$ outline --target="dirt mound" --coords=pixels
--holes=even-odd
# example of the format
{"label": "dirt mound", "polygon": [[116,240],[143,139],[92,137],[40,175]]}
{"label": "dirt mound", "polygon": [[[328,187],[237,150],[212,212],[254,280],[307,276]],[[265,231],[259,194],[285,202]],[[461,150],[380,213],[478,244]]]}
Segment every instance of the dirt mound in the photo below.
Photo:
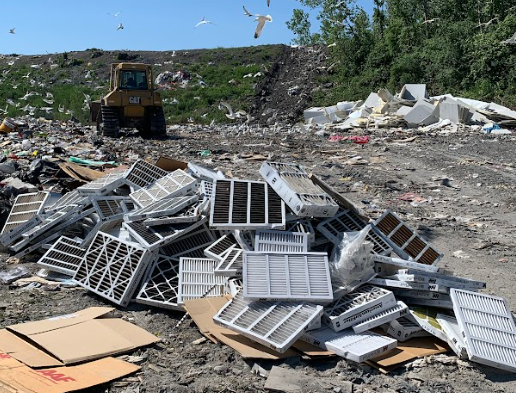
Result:
{"label": "dirt mound", "polygon": [[292,122],[296,121],[301,117],[303,112],[311,103],[313,89],[318,85],[317,77],[326,74],[329,69],[329,59],[325,50],[320,47],[292,47],[284,46],[281,53],[270,69],[266,71],[266,76],[257,84],[256,95],[252,108],[252,114],[261,124],[272,124],[277,121]]}

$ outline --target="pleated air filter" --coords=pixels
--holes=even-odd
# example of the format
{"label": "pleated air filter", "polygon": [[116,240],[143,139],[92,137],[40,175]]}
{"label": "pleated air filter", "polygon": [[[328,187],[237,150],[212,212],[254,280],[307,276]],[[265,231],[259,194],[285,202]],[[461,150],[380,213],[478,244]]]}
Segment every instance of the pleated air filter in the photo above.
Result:
{"label": "pleated air filter", "polygon": [[184,258],[180,258],[179,273],[179,279],[178,304],[183,304],[187,300],[195,299],[205,297],[218,297],[224,294],[226,278],[222,276],[216,276],[214,272],[216,261],[204,258]]}
{"label": "pleated air filter", "polygon": [[96,195],[101,196],[105,195],[126,184],[123,172],[116,172],[114,173],[110,173],[102,177],[77,188],[78,195]]}
{"label": "pleated air filter", "polygon": [[[67,221],[70,224],[77,221],[71,218],[75,215],[82,209],[82,206],[71,205],[63,208],[57,212],[46,218],[38,225],[26,232],[22,235],[25,240],[29,241],[41,235],[52,228]],[[94,211],[90,208],[91,212]]]}
{"label": "pleated air filter", "polygon": [[196,191],[198,186],[197,181],[192,177],[179,169],[154,182],[148,186],[140,189],[130,194],[130,198],[140,207],[146,207],[155,202],[167,198],[171,198],[177,196],[185,196]]}
{"label": "pleated air filter", "polygon": [[[321,233],[335,245],[339,245],[339,235],[344,232],[358,232],[365,228],[368,224],[363,221],[355,214],[349,210],[344,210],[339,212],[336,216],[323,221],[317,226],[317,230]],[[383,255],[389,255],[392,249],[380,236],[373,231],[370,230],[366,238],[366,240],[372,243],[374,252]]]}
{"label": "pleated air filter", "polygon": [[204,249],[215,241],[216,238],[213,232],[208,228],[206,224],[204,224],[199,227],[173,241],[169,244],[160,248],[159,252],[177,260],[179,263],[179,258],[183,256],[193,258],[204,258]]}
{"label": "pleated air filter", "polygon": [[126,222],[138,221],[166,216],[171,216],[191,205],[199,200],[199,196],[183,196],[181,197],[168,198],[153,203],[145,207],[135,211],[125,217]]}
{"label": "pleated air filter", "polygon": [[210,226],[219,229],[240,229],[244,230],[253,229],[283,229],[285,226],[285,207],[284,203],[274,190],[264,182],[232,180],[216,180],[214,184],[214,194],[211,205]]}
{"label": "pleated air filter", "polygon": [[20,225],[28,221],[41,212],[45,204],[49,197],[49,193],[45,192],[39,192],[35,193],[31,193],[19,195],[16,198],[6,222],[2,230],[1,235],[3,235],[11,231]]}
{"label": "pleated air filter", "polygon": [[412,230],[391,211],[387,210],[379,219],[374,222],[373,228],[378,234],[384,238],[399,256],[405,259],[409,259],[422,264],[429,265],[435,265],[442,258],[442,254],[429,245],[422,237],[418,235]]}
{"label": "pleated air filter", "polygon": [[400,269],[396,275],[395,274],[396,279],[407,282],[414,282],[431,284],[435,284],[451,288],[461,289],[473,291],[486,288],[486,283],[482,281],[478,281],[456,276],[436,273],[430,273],[409,269]]}
{"label": "pleated air filter", "polygon": [[198,221],[200,219],[208,201],[203,201],[201,202],[187,207],[171,216],[157,217],[144,220],[143,224],[147,226],[157,226],[170,224],[191,223]]}
{"label": "pleated air filter", "polygon": [[104,222],[100,221],[89,231],[87,233],[84,239],[81,244],[81,247],[86,248],[88,247],[95,236],[97,232],[109,233],[117,228],[121,228],[122,224],[122,219],[111,219]]}
{"label": "pleated air filter", "polygon": [[270,186],[274,189],[297,216],[306,217],[332,217],[338,212],[338,206],[329,195],[318,186],[314,184],[305,171],[299,165],[270,162],[264,162],[261,167],[260,173]]}
{"label": "pleated air filter", "polygon": [[369,285],[365,285],[346,295],[325,307],[322,321],[333,330],[337,332],[353,326],[385,310],[395,306],[396,300],[393,293],[385,289]]}
{"label": "pleated air filter", "polygon": [[124,177],[131,185],[137,189],[141,188],[146,187],[152,183],[168,175],[169,172],[162,169],[143,160],[137,160],[133,165],[127,172]]}
{"label": "pleated air filter", "polygon": [[179,261],[181,257],[192,258],[198,258],[202,257],[203,249],[214,241],[214,237],[211,231],[205,225],[198,229],[180,238],[165,247],[160,248],[157,260],[151,265],[147,271],[143,281],[143,285],[136,298],[137,302],[157,307],[183,311],[183,306],[178,304],[179,270]]}
{"label": "pleated air filter", "polygon": [[81,240],[71,239],[62,235],[41,258],[37,263],[50,270],[69,275],[74,276],[78,269],[82,261],[85,256],[86,250],[81,247]]}
{"label": "pleated air filter", "polygon": [[179,268],[179,262],[173,258],[160,254],[157,259],[150,267],[144,279],[144,283],[136,298],[137,303],[168,309],[183,311],[183,306],[178,304]]}
{"label": "pleated air filter", "polygon": [[408,309],[407,305],[400,301],[397,301],[395,306],[379,313],[377,315],[373,316],[358,324],[353,326],[353,331],[356,333],[360,333],[374,328],[390,322],[404,316],[408,315]]}
{"label": "pleated air filter", "polygon": [[243,250],[235,247],[232,247],[226,251],[223,255],[222,259],[217,265],[215,269],[215,274],[230,277],[241,277],[243,269]]}
{"label": "pleated air filter", "polygon": [[447,338],[447,342],[452,350],[455,352],[460,359],[466,360],[468,357],[466,346],[462,332],[456,318],[443,314],[437,314],[436,320],[440,325],[444,333]]}
{"label": "pleated air filter", "polygon": [[180,236],[184,235],[202,225],[207,220],[202,218],[199,222],[173,225],[164,225],[157,227],[147,227],[141,222],[134,222],[124,223],[123,226],[130,234],[133,238],[143,246],[150,250],[155,250],[160,247],[165,246]]}
{"label": "pleated air filter", "polygon": [[285,230],[291,232],[296,232],[306,234],[308,238],[308,243],[310,247],[315,241],[315,230],[310,220],[306,219],[307,220],[301,220],[287,221]]}
{"label": "pleated air filter", "polygon": [[[14,255],[14,257],[20,259],[25,256],[30,254],[35,251],[41,249],[45,249],[44,247],[50,243],[50,244],[60,237],[63,233],[63,231],[59,231],[57,232],[52,234],[47,237],[42,238],[40,242],[39,240],[37,243],[30,246],[18,252]],[[49,246],[47,250],[51,248]]]}
{"label": "pleated air filter", "polygon": [[391,288],[395,288],[412,290],[437,292],[446,294],[449,293],[449,288],[435,284],[420,283],[414,282],[407,282],[376,277],[368,281],[374,285],[383,286]]}
{"label": "pleated air filter", "polygon": [[56,203],[44,209],[45,214],[51,214],[57,211],[66,206],[73,205],[82,205],[86,206],[89,202],[89,197],[86,195],[82,195],[76,190],[67,193],[58,199]]}
{"label": "pleated air filter", "polygon": [[234,236],[230,234],[231,235],[225,235],[216,241],[204,250],[204,253],[206,257],[213,259],[219,262],[222,261],[224,254],[230,249],[239,246]]}
{"label": "pleated air filter", "polygon": [[389,351],[397,347],[397,340],[371,332],[355,333],[350,329],[337,333],[326,327],[320,329],[307,332],[300,339],[313,345],[332,352],[346,359],[359,363],[380,355]]}
{"label": "pleated air filter", "polygon": [[306,301],[327,304],[333,302],[333,293],[330,276],[327,253],[271,254],[256,252],[245,252],[244,257],[244,270],[243,274],[244,284],[244,298],[249,300],[290,301]]}
{"label": "pleated air filter", "polygon": [[155,254],[143,248],[135,243],[123,241],[115,237],[102,232],[98,232],[89,247],[81,264],[74,277],[75,281],[81,286],[114,303],[124,307],[128,305],[141,280],[144,273]]}
{"label": "pleated air filter", "polygon": [[283,353],[294,344],[321,315],[323,307],[307,303],[265,302],[248,302],[239,294],[227,304],[213,318],[215,322],[266,346],[278,352]]}
{"label": "pleated air filter", "polygon": [[299,252],[308,252],[308,234],[291,232],[260,230],[256,232],[255,239],[255,251],[262,252],[282,253]]}
{"label": "pleated air filter", "polygon": [[423,337],[430,336],[430,333],[426,332],[421,326],[411,319],[407,317],[402,317],[398,319],[391,321],[384,329],[384,331],[401,342],[404,342],[412,338],[417,337]]}
{"label": "pleated air filter", "polygon": [[102,222],[115,219],[121,219],[124,215],[128,213],[127,206],[123,203],[129,199],[125,197],[113,197],[95,197],[91,199],[92,204],[99,219]]}
{"label": "pleated air filter", "polygon": [[466,344],[469,359],[476,362],[516,373],[516,329],[513,317],[508,306],[507,301],[503,298],[462,290],[451,289],[451,295],[456,317]]}

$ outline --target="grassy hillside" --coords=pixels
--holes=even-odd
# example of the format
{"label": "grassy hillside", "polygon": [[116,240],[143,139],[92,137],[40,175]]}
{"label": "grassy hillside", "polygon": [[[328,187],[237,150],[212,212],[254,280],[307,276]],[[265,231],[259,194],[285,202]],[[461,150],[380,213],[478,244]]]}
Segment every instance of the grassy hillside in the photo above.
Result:
{"label": "grassy hillside", "polygon": [[[35,116],[57,119],[69,119],[72,115],[82,122],[86,121],[89,113],[85,100],[86,94],[95,100],[108,91],[109,77],[109,63],[126,61],[143,62],[153,64],[154,76],[165,71],[178,72],[189,72],[192,76],[191,82],[183,86],[178,85],[172,90],[161,90],[162,97],[166,99],[165,111],[168,124],[184,123],[191,119],[198,123],[229,122],[223,111],[217,110],[220,99],[229,102],[235,111],[241,109],[249,111],[255,96],[255,86],[263,76],[243,78],[247,74],[265,73],[282,53],[283,46],[261,46],[259,47],[186,51],[144,52],[103,51],[98,49],[92,49],[82,52],[74,52],[41,56],[19,56],[15,54],[3,56],[0,60],[0,109],[7,109],[7,115],[12,117],[30,113],[31,109]],[[54,96],[54,104],[44,103],[48,92]],[[40,108],[52,107],[52,111],[48,113]],[[15,105],[8,104],[7,100]]]}

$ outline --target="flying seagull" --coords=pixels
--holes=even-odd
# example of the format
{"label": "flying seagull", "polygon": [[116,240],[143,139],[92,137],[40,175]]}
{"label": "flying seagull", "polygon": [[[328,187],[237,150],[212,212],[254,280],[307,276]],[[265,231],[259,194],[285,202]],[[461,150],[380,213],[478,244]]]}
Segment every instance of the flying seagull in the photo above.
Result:
{"label": "flying seagull", "polygon": [[259,22],[255,31],[254,37],[255,39],[259,38],[266,23],[269,22],[269,23],[272,22],[272,17],[269,15],[265,16],[259,15],[255,15],[258,17],[254,20]]}
{"label": "flying seagull", "polygon": [[117,28],[117,31],[120,30],[124,29],[123,25],[124,24],[120,23]]}
{"label": "flying seagull", "polygon": [[243,6],[244,14],[245,15],[250,17],[255,16],[249,12],[245,7],[246,6]]}
{"label": "flying seagull", "polygon": [[203,18],[200,22],[196,24],[194,28],[196,28],[201,25],[207,24],[211,24],[216,25],[216,24],[210,21],[207,21],[204,16]]}
{"label": "flying seagull", "polygon": [[114,14],[108,13],[107,14],[112,16],[116,18],[117,16],[118,18],[118,15],[123,11],[120,11]]}
{"label": "flying seagull", "polygon": [[15,28],[13,28],[9,30],[10,35],[11,34],[15,34]]}
{"label": "flying seagull", "polygon": [[227,109],[228,113],[225,114],[228,119],[235,120],[236,118],[233,111],[232,107],[226,102],[220,100],[218,108],[220,110]]}

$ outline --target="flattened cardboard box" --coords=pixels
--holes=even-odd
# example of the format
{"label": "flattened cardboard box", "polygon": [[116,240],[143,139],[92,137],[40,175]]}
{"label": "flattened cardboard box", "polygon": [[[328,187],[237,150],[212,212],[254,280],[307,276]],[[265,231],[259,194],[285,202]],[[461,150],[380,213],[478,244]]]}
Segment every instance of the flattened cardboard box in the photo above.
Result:
{"label": "flattened cardboard box", "polygon": [[30,368],[6,354],[0,352],[0,393],[64,393],[84,389],[112,381],[138,371],[140,367],[134,365],[123,361],[112,358],[107,358],[75,366],[68,366],[49,369],[43,369],[35,370]]}
{"label": "flattened cardboard box", "polygon": [[446,353],[450,350],[447,345],[435,337],[423,337],[419,338],[413,338],[405,342],[398,343],[398,347],[387,353],[374,358],[367,361],[367,363],[381,370],[390,371],[394,370],[409,361],[426,356]]}
{"label": "flattened cardboard box", "polygon": [[99,359],[108,356],[130,351],[136,348],[149,345],[158,341],[157,337],[130,323],[117,318],[106,318],[113,308],[93,307],[71,314],[12,326],[0,331],[0,350],[31,367],[52,367]]}

